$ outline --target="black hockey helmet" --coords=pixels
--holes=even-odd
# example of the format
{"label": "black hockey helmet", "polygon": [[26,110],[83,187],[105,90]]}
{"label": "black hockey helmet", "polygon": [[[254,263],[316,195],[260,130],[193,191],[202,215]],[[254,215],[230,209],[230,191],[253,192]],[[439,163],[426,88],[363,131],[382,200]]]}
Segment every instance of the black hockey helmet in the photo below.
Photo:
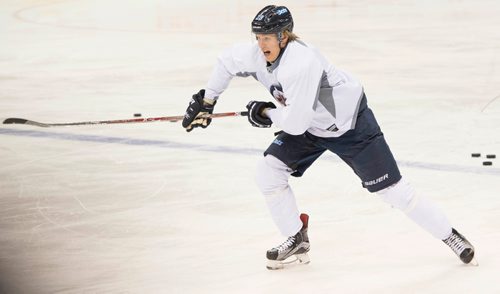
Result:
{"label": "black hockey helmet", "polygon": [[283,6],[268,5],[261,10],[255,17],[252,22],[252,32],[255,33],[265,34],[276,33],[281,33],[286,30],[292,32],[294,23],[293,24],[293,19],[291,14],[287,7]]}

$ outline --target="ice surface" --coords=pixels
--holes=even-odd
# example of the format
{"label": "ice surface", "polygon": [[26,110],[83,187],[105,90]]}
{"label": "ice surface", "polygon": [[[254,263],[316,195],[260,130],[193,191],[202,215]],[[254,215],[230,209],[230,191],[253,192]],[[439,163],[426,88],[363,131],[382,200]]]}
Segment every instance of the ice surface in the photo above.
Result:
{"label": "ice surface", "polygon": [[[0,293],[439,293],[499,293],[500,257],[500,160],[494,158],[492,167],[483,167],[473,152],[500,154],[500,3],[496,1],[449,0],[437,1],[286,1],[296,20],[295,30],[301,38],[319,48],[335,65],[356,75],[363,82],[369,101],[406,178],[422,193],[443,208],[455,227],[475,244],[480,267],[463,266],[448,248],[363,189],[354,174],[333,155],[325,155],[300,179],[291,179],[301,210],[310,214],[311,264],[272,273],[265,269],[265,250],[283,241],[272,222],[253,180],[256,161],[271,141],[274,130],[253,129],[244,118],[219,118],[207,129],[186,133],[178,123],[162,123],[89,126],[47,129],[20,125],[0,125]],[[19,117],[44,122],[64,122],[132,118],[135,112],[147,117],[182,114],[192,93],[205,86],[218,53],[232,43],[250,41],[249,22],[266,1],[143,1],[121,0],[49,1],[5,0],[0,2],[0,119]],[[270,99],[265,89],[251,79],[235,79],[217,104],[217,112],[243,110],[249,99]]]}

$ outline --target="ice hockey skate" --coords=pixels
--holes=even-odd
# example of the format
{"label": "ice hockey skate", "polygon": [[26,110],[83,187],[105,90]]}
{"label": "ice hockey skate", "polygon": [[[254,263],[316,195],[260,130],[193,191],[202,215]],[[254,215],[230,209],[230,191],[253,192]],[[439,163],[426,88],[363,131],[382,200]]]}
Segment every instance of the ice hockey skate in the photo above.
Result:
{"label": "ice hockey skate", "polygon": [[475,254],[474,248],[470,242],[466,238],[453,228],[452,229],[452,234],[446,239],[442,241],[450,247],[461,260],[463,263],[478,266],[478,262],[474,258],[474,252]]}
{"label": "ice hockey skate", "polygon": [[306,214],[301,214],[300,218],[303,224],[302,229],[298,233],[293,236],[288,237],[288,239],[280,245],[267,251],[267,269],[272,270],[283,269],[286,265],[299,264],[308,264],[310,261],[309,257],[307,253],[309,251],[310,247],[309,239],[307,233],[309,216]]}

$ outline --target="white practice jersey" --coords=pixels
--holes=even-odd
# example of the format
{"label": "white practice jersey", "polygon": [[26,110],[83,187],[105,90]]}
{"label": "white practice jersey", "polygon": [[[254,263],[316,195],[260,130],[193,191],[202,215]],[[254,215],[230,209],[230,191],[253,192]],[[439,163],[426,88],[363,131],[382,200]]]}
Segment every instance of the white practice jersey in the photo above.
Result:
{"label": "white practice jersey", "polygon": [[307,131],[314,135],[321,137],[337,137],[354,128],[359,106],[363,93],[363,89],[360,83],[349,74],[336,68],[331,64],[314,48],[300,41],[294,41],[289,43],[280,56],[272,65],[268,66],[265,57],[257,43],[239,44],[224,51],[219,57],[216,66],[206,87],[205,98],[217,99],[228,86],[231,80],[235,76],[247,77],[252,76],[266,87],[281,106],[268,112],[270,118],[275,126],[292,135],[300,135]]}

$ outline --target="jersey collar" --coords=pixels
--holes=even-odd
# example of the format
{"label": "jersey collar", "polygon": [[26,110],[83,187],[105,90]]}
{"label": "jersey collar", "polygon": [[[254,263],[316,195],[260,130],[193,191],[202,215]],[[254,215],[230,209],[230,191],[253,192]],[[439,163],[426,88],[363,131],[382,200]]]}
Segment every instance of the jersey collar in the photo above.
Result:
{"label": "jersey collar", "polygon": [[268,72],[271,73],[279,66],[281,58],[283,54],[288,46],[288,42],[285,47],[281,49],[279,54],[277,58],[274,62],[270,63],[271,62],[266,62],[266,67]]}

